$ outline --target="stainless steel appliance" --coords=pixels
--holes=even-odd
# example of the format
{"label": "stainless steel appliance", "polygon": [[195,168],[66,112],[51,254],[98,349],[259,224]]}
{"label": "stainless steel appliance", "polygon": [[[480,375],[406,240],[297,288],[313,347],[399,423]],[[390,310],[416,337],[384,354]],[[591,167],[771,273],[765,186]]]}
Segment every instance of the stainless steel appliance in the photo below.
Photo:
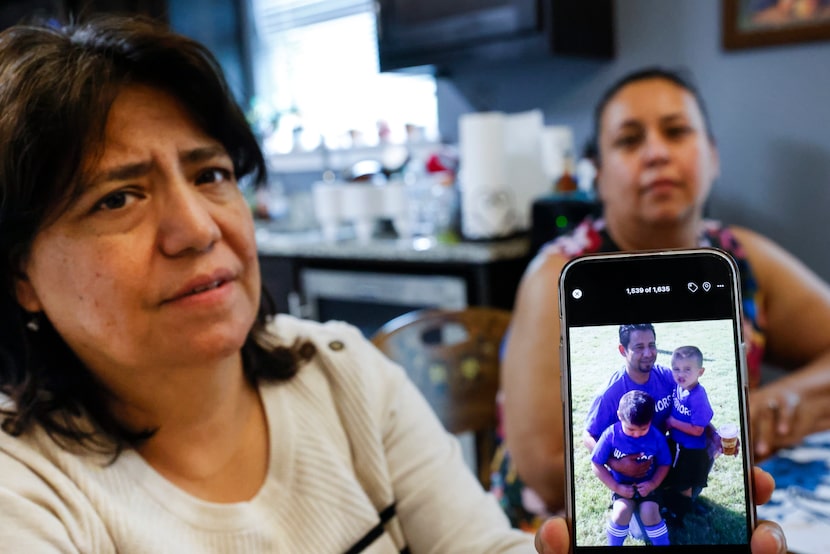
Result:
{"label": "stainless steel appliance", "polygon": [[335,319],[346,321],[358,327],[368,338],[387,321],[411,310],[430,307],[461,308],[468,306],[467,284],[463,277],[446,275],[421,275],[390,273],[380,273],[350,269],[331,269],[303,268],[299,271],[303,303],[297,294],[289,302],[291,314],[320,321]]}

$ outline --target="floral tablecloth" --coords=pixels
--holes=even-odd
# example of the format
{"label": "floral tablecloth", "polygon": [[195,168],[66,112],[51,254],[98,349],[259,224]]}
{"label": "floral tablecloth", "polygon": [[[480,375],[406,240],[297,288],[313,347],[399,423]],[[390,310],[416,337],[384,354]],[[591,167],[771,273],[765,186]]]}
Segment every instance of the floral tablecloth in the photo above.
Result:
{"label": "floral tablecloth", "polygon": [[830,552],[830,431],[809,436],[801,446],[781,451],[759,465],[776,478],[776,489],[770,502],[766,505],[758,507],[758,518],[777,521],[784,528],[790,551],[799,554],[825,554]]}

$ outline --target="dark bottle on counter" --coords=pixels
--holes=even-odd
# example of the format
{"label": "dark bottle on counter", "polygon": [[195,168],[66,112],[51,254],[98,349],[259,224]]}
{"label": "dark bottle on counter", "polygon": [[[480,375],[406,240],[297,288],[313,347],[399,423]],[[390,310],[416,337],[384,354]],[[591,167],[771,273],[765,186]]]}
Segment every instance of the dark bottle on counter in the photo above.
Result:
{"label": "dark bottle on counter", "polygon": [[561,176],[556,181],[553,188],[555,193],[560,194],[568,194],[576,192],[578,189],[578,184],[574,176],[574,167],[573,156],[571,152],[566,152],[564,157],[563,172]]}

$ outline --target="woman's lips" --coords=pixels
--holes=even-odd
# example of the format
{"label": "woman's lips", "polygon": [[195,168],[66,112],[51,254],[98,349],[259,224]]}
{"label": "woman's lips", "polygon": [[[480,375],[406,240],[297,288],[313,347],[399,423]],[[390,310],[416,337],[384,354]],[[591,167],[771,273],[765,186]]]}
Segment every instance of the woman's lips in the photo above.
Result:
{"label": "woman's lips", "polygon": [[165,305],[170,307],[205,310],[205,309],[212,310],[221,306],[225,307],[234,297],[233,280],[226,281],[222,280],[203,287],[199,287],[175,297],[166,302]]}
{"label": "woman's lips", "polygon": [[671,179],[658,179],[647,184],[645,188],[645,192],[659,192],[667,190],[674,189],[678,188],[678,183]]}
{"label": "woman's lips", "polygon": [[211,292],[222,287],[229,282],[233,280],[233,276],[231,272],[224,270],[219,270],[208,275],[204,275],[190,280],[162,303],[174,302],[183,299]]}
{"label": "woman's lips", "polygon": [[183,297],[198,294],[210,290],[217,288],[225,282],[221,280],[217,280],[206,284],[195,287],[191,290],[179,296],[179,297]]}

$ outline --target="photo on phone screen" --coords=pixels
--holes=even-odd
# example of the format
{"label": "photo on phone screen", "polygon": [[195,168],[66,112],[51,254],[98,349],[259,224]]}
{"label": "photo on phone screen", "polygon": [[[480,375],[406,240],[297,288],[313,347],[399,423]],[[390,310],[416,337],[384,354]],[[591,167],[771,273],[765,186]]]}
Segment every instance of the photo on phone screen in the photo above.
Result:
{"label": "photo on phone screen", "polygon": [[755,522],[750,480],[751,460],[747,437],[746,391],[737,272],[729,255],[712,249],[644,254],[591,255],[572,261],[564,268],[560,282],[560,305],[562,320],[562,385],[566,427],[567,510],[572,524],[574,553],[604,551],[617,547],[640,546],[654,549],[672,546],[672,551],[719,552],[749,552],[749,538]]}

